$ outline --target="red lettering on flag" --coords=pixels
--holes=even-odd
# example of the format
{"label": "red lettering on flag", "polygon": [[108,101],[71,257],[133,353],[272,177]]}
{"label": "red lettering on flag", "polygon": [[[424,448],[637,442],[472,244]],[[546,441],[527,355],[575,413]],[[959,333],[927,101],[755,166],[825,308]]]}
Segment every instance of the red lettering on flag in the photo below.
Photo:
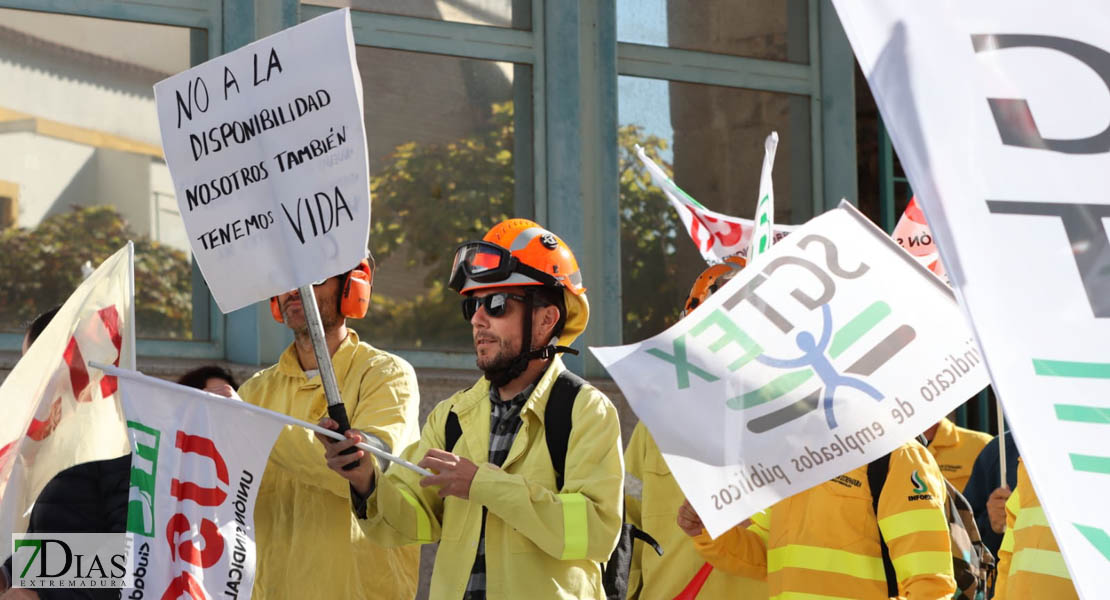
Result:
{"label": "red lettering on flag", "polygon": [[[118,367],[121,354],[122,342],[122,338],[119,325],[119,315],[115,305],[99,310],[98,315],[106,328],[116,352],[116,356],[113,365]],[[103,398],[107,398],[113,395],[118,388],[118,382],[116,376],[105,375],[100,382],[101,393]]]}
{"label": "red lettering on flag", "polygon": [[175,545],[180,535],[190,533],[192,526],[187,517],[181,513],[176,513],[167,524],[166,533],[167,540],[171,553],[171,560],[176,561],[178,556],[185,561],[202,568],[207,568],[217,563],[224,551],[225,542],[214,522],[206,518],[200,522],[199,533],[203,540],[203,550],[198,549],[192,540],[187,539]]}
{"label": "red lettering on flag", "polygon": [[[229,481],[226,464],[212,441],[208,438],[190,435],[178,430],[174,446],[184,453],[194,453],[209,458],[213,461],[218,479],[226,485]],[[203,506],[219,506],[227,496],[226,492],[216,487],[206,488],[191,482],[182,482],[175,478],[171,482],[171,495],[180,500],[189,499]]]}
{"label": "red lettering on flag", "polygon": [[200,584],[187,572],[183,572],[170,582],[161,600],[178,600],[182,595],[186,595],[194,600],[209,600]]}
{"label": "red lettering on flag", "polygon": [[85,390],[88,385],[90,380],[86,365],[75,337],[71,337],[63,354],[63,359],[69,370],[71,387],[75,398],[78,402],[91,400],[91,398],[82,399],[81,395]]}

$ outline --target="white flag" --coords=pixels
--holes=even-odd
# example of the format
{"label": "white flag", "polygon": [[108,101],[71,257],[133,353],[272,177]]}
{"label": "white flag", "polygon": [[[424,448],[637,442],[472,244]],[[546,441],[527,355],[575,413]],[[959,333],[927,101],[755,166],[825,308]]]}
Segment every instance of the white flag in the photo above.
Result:
{"label": "white flag", "polygon": [[45,485],[60,471],[83,462],[119,457],[127,452],[126,429],[118,406],[117,379],[88,368],[88,361],[133,366],[135,353],[133,307],[132,248],[130,243],[103,262],[72,294],[0,387],[3,416],[0,420],[0,549],[11,549],[10,534],[24,532],[33,503]]}
{"label": "white flag", "polygon": [[[641,146],[636,146],[637,154],[647,169],[654,183],[663,191],[684,224],[690,237],[708,263],[715,264],[730,256],[738,255],[748,259],[748,249],[756,226],[752,220],[728,216],[707,209],[676,185],[657,164],[649,158]],[[796,228],[796,226],[780,225],[774,227],[774,241],[781,239]],[[769,184],[770,176],[766,178]]]}
{"label": "white flag", "polygon": [[255,573],[254,507],[271,448],[286,422],[255,406],[135,373],[119,371],[119,378],[132,451],[127,530],[135,535],[135,588],[151,598],[177,598],[185,593],[194,598],[236,597],[242,599],[250,598]]}
{"label": "white flag", "polygon": [[[1110,214],[1110,127],[1110,3],[1092,0],[1062,0],[1050,3],[1027,0],[884,2],[834,0],[838,13],[869,82],[896,149],[939,246],[945,266],[978,337],[1028,471],[1079,594],[1084,598],[1104,598],[1110,585],[1110,445],[1110,364],[1106,346],[1110,335],[1110,245],[1105,224]],[[1006,251],[1020,243],[1021,253]]]}
{"label": "white flag", "polygon": [[755,512],[884,455],[932,425],[985,386],[988,377],[950,290],[849,204],[815,218],[773,247],[759,263],[743,270],[683,320],[661,334],[634,345],[592,349],[651,432],[679,484],[714,537]]}
{"label": "white flag", "polygon": [[777,132],[773,132],[765,139],[765,155],[762,167],[757,206],[754,223],[754,231],[751,237],[748,258],[749,264],[770,249],[774,241],[773,237],[774,217],[774,199],[772,173],[779,138]]}

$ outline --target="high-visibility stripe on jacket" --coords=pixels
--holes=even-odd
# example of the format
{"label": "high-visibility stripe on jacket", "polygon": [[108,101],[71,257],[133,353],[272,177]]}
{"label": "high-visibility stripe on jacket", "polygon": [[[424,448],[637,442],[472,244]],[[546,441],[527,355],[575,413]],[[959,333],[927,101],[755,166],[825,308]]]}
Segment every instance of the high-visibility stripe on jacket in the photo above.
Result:
{"label": "high-visibility stripe on jacket", "polygon": [[[323,459],[324,448],[311,431],[287,425],[276,440],[260,485],[255,512],[257,555],[253,598],[411,598],[417,591],[420,557],[418,548],[383,548],[372,541],[358,528],[350,512],[350,484],[327,467]],[[400,358],[359,342],[357,334],[351,331],[332,357],[337,382],[352,427],[374,435],[392,448],[403,448],[418,439],[419,395],[414,369]],[[320,377],[306,378],[292,345],[281,356],[277,364],[255,375],[238,390],[244,401],[316,424],[328,411]]]}
{"label": "high-visibility stripe on jacket", "polygon": [[1063,558],[1026,471],[1023,462],[1019,460],[1017,486],[1006,503],[1007,527],[999,553],[998,574],[994,597],[1000,599],[1029,600],[1050,598],[1054,600],[1079,599]]}
{"label": "high-visibility stripe on jacket", "polygon": [[[676,520],[677,509],[685,498],[648,430],[640,423],[635,427],[625,452],[626,475],[625,486],[625,520],[654,537],[664,551],[662,557],[643,542],[634,541],[629,583],[628,598],[643,600],[672,600],[688,584],[705,562],[689,537],[678,526]],[[767,585],[763,580],[737,576],[714,569],[697,596],[698,600],[767,599]]]}
{"label": "high-visibility stripe on jacket", "polygon": [[935,459],[944,477],[960,491],[964,489],[970,477],[976,459],[982,450],[991,439],[991,435],[957,426],[946,418],[941,420],[932,440],[928,445],[928,449]]}
{"label": "high-visibility stripe on jacket", "polygon": [[699,551],[718,568],[740,574],[765,571],[771,599],[819,600],[888,598],[879,542],[880,527],[897,574],[901,596],[911,600],[936,600],[950,598],[956,590],[945,510],[946,494],[943,479],[932,456],[918,442],[908,442],[891,453],[887,480],[880,496],[877,521],[872,505],[866,465],[781,501],[752,519],[753,523],[745,529],[736,526],[714,541],[704,532],[694,539]]}
{"label": "high-visibility stripe on jacket", "polygon": [[558,491],[544,430],[545,408],[555,379],[565,368],[557,357],[536,385],[521,411],[522,423],[501,469],[489,464],[490,414],[489,382],[484,378],[436,406],[425,423],[420,440],[401,453],[409,461],[418,462],[430,448],[443,448],[447,415],[454,410],[462,432],[452,451],[478,465],[467,500],[452,496],[440,498],[438,486],[421,487],[419,474],[395,466],[376,476],[376,486],[368,498],[359,525],[368,536],[385,546],[439,541],[430,589],[430,598],[462,598],[472,568],[485,512],[486,589],[488,598],[605,598],[599,562],[607,561],[620,534],[624,471],[618,414],[605,395],[587,383],[581,387],[575,399],[565,462],[564,487]]}

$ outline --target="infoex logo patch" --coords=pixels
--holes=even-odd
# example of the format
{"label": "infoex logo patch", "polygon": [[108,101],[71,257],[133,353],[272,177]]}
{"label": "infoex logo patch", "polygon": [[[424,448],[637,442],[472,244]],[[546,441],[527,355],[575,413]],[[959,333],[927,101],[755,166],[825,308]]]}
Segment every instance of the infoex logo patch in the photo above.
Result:
{"label": "infoex logo patch", "polygon": [[133,580],[131,569],[132,535],[122,533],[51,533],[47,534],[14,534],[12,544],[12,587],[36,589],[86,589],[131,587]]}

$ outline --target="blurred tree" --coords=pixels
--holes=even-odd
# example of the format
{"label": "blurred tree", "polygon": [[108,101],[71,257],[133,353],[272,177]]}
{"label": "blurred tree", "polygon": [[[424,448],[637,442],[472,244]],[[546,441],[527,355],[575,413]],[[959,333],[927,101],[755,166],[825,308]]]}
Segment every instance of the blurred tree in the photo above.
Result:
{"label": "blurred tree", "polygon": [[191,269],[189,259],[185,253],[134,234],[118,212],[111,205],[73,206],[71,211],[54,215],[42,221],[36,229],[12,228],[0,233],[0,330],[19,331],[39,313],[65,301],[83,280],[81,267],[87,260],[95,267],[131,240],[135,242],[136,317],[142,337],[191,338]]}
{"label": "blurred tree", "polygon": [[[424,292],[411,298],[390,298],[376,293],[369,318],[351,323],[368,340],[393,347],[445,349],[469,345],[469,326],[462,320],[457,295],[445,286],[457,244],[479,238],[493,225],[514,214],[513,123],[512,103],[493,104],[488,127],[474,135],[445,144],[409,142],[395,148],[383,171],[371,177],[373,212],[371,248],[379,262],[389,261],[390,266],[424,273]],[[658,153],[667,146],[665,140],[644,134],[642,126],[628,125],[620,128],[620,198],[625,340],[635,340],[658,332],[677,319],[691,277],[676,277],[675,268],[666,258],[674,253],[675,239],[685,242],[685,231],[661,191],[653,185],[633,149],[637,143],[668,170]]]}

